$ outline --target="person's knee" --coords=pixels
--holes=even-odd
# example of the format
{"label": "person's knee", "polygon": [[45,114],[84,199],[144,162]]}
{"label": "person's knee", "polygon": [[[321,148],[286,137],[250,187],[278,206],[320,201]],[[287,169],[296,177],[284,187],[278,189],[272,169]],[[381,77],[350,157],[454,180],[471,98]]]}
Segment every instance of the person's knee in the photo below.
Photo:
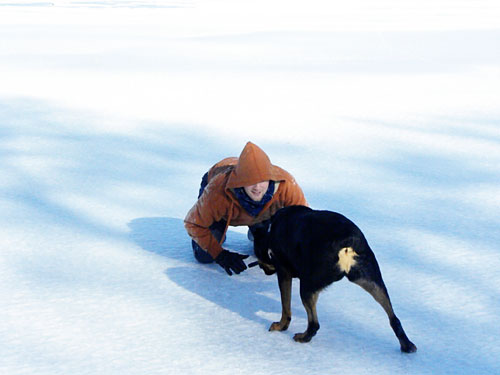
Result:
{"label": "person's knee", "polygon": [[214,261],[210,254],[202,249],[193,239],[192,242],[193,254],[195,258],[199,263],[206,264],[212,263]]}

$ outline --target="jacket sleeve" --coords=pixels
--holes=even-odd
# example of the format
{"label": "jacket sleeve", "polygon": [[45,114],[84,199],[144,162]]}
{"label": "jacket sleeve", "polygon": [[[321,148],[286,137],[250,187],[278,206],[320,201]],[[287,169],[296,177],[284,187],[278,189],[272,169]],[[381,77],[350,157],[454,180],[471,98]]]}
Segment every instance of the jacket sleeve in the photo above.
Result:
{"label": "jacket sleeve", "polygon": [[292,176],[291,179],[286,181],[285,185],[283,202],[284,206],[299,205],[308,206],[307,201],[301,188]]}
{"label": "jacket sleeve", "polygon": [[202,249],[206,251],[215,259],[223,250],[221,245],[212,234],[210,230],[210,227],[213,223],[222,219],[222,213],[216,208],[220,205],[214,204],[215,196],[209,189],[205,189],[205,191],[188,213],[184,221],[184,225],[189,235]]}

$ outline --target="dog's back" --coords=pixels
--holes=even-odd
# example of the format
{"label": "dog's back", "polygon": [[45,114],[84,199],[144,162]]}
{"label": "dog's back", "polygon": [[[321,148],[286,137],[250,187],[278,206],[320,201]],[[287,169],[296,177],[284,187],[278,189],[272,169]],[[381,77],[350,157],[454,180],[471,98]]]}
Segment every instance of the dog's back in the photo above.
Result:
{"label": "dog's back", "polygon": [[271,226],[269,247],[281,263],[285,263],[291,270],[293,277],[298,277],[302,280],[310,279],[313,288],[319,290],[347,275],[351,280],[359,276],[363,269],[361,265],[367,260],[371,263],[374,256],[362,232],[351,220],[336,212],[314,210],[304,206],[292,206],[281,209],[275,216]]}

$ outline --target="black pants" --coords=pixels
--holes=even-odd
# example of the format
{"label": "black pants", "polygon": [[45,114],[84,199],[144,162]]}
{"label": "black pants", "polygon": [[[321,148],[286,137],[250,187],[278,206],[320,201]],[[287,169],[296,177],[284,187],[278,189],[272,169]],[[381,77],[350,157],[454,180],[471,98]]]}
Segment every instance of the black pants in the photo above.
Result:
{"label": "black pants", "polygon": [[[196,260],[201,263],[212,263],[213,259],[210,254],[202,249],[193,239],[192,242],[193,253]],[[220,242],[224,233],[227,224],[227,220],[222,220],[213,223],[209,228],[212,234],[216,240]],[[270,220],[267,220],[249,227],[249,231],[254,235],[256,229],[264,227],[268,229],[270,224]],[[199,191],[198,198],[200,198],[204,190],[208,183],[208,173],[206,173],[202,178]]]}

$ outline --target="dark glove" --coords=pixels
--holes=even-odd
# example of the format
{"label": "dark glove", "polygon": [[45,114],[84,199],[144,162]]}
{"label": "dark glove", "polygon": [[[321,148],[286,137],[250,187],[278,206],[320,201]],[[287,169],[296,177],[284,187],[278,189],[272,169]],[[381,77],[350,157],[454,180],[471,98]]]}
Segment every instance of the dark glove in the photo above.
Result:
{"label": "dark glove", "polygon": [[227,250],[223,250],[215,259],[215,262],[225,269],[229,276],[233,275],[231,271],[238,274],[247,269],[247,265],[242,260],[248,258],[248,255],[244,255],[233,252]]}

